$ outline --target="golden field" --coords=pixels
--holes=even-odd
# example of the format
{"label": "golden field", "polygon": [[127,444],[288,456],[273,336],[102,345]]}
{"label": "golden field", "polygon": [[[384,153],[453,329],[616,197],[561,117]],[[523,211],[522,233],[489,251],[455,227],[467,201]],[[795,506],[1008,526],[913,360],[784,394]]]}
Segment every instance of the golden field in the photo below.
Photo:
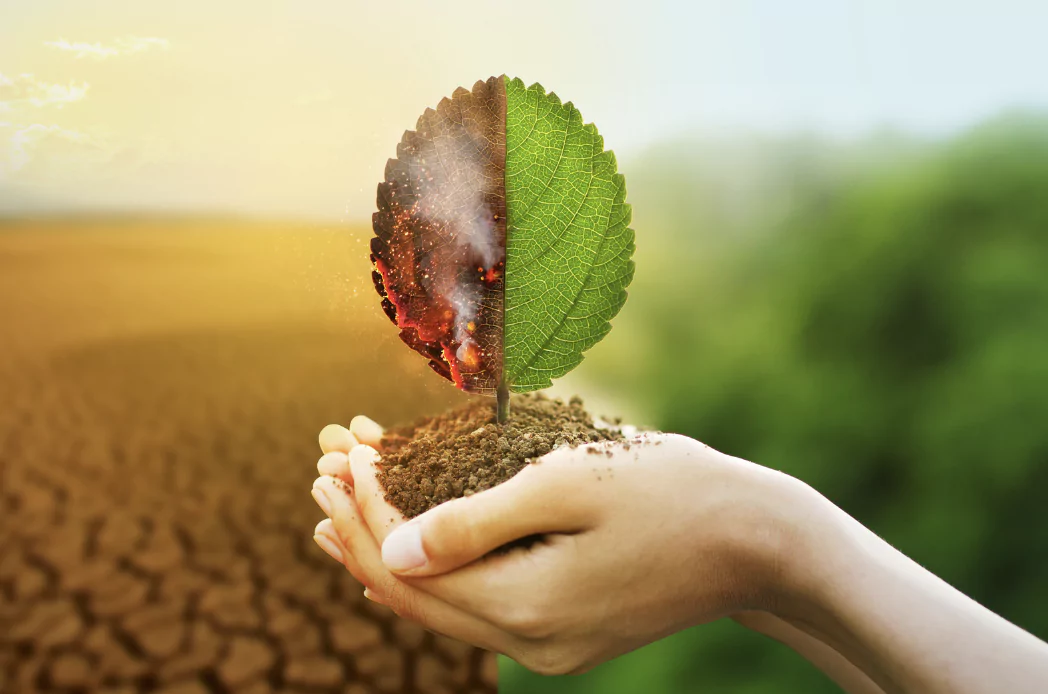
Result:
{"label": "golden field", "polygon": [[495,692],[495,657],[424,631],[363,598],[358,584],[314,546],[311,529],[322,516],[309,495],[321,426],[366,412],[379,421],[394,422],[444,409],[462,397],[400,343],[371,286],[366,227],[222,219],[56,219],[0,222],[0,648],[0,691],[331,692]]}

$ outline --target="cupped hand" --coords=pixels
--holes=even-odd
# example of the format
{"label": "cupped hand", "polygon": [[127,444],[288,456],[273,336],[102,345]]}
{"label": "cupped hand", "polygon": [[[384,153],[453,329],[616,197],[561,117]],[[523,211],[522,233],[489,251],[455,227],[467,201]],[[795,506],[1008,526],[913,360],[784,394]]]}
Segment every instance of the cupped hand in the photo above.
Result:
{"label": "cupped hand", "polygon": [[[329,518],[317,526],[317,542],[364,584],[370,597],[433,630],[508,655],[532,670],[545,673],[579,672],[684,628],[752,609],[772,609],[790,582],[782,574],[793,525],[780,500],[799,492],[799,482],[785,475],[718,452],[685,436],[644,433],[626,443],[600,443],[555,450],[494,488],[445,503],[409,521],[387,503],[375,477],[382,428],[360,416],[348,428],[327,427],[321,435],[320,479],[314,484],[314,496]],[[507,543],[533,535],[536,541],[496,553]]]}

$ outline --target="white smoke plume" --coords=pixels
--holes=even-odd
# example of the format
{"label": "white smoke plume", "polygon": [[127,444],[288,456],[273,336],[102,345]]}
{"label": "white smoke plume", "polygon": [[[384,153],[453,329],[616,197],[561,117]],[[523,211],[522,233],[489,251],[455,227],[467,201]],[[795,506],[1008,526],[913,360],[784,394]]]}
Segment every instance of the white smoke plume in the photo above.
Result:
{"label": "white smoke plume", "polygon": [[[471,145],[454,148],[455,140],[442,138],[435,140],[421,140],[417,159],[409,168],[418,196],[415,211],[421,219],[442,229],[446,240],[462,252],[452,254],[478,257],[483,268],[489,269],[502,257],[503,249],[496,233],[495,211],[484,201],[485,167],[487,162],[483,154]],[[476,321],[483,293],[476,283],[462,284],[450,270],[436,277],[427,277],[431,287],[448,299],[455,311],[454,338],[460,345],[456,355],[461,362],[475,342],[467,326]]]}

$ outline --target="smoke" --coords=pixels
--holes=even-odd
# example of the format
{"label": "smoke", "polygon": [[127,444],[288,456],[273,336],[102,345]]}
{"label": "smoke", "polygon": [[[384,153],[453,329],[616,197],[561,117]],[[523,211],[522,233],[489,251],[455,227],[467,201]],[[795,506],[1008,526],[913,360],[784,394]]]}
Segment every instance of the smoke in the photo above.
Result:
{"label": "smoke", "polygon": [[459,138],[443,137],[430,140],[419,138],[418,149],[409,169],[418,197],[414,210],[419,219],[439,230],[438,235],[442,243],[431,251],[430,271],[422,275],[427,291],[435,292],[446,299],[455,313],[453,324],[454,339],[459,345],[455,356],[461,361],[468,361],[470,350],[476,347],[469,325],[475,324],[483,296],[483,289],[474,273],[491,268],[503,258],[504,250],[498,237],[494,209],[485,202],[486,186],[490,186],[490,179],[485,173],[490,161],[473,144],[463,130]]}
{"label": "smoke", "polygon": [[494,211],[484,200],[485,187],[490,183],[485,174],[485,159],[472,145],[449,151],[440,151],[440,144],[447,146],[447,141],[424,141],[419,148],[417,159],[411,163],[410,172],[415,181],[419,199],[415,209],[423,220],[446,230],[446,240],[476,254],[487,268],[496,262],[503,251],[495,235]]}

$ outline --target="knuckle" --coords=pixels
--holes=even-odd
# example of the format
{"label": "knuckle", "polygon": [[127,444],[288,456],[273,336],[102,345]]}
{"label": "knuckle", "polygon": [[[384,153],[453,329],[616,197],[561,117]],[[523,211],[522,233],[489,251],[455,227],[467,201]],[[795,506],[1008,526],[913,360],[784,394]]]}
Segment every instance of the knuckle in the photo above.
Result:
{"label": "knuckle", "polygon": [[356,504],[357,510],[362,520],[368,518],[367,514],[370,508],[371,502],[370,494],[364,493],[356,493],[355,489],[352,495],[353,501]]}
{"label": "knuckle", "polygon": [[404,584],[391,575],[382,580],[382,594],[391,610],[399,617],[412,621],[421,622],[422,618],[418,597]]}
{"label": "knuckle", "polygon": [[558,646],[546,645],[532,648],[521,654],[518,662],[532,672],[546,676],[553,676],[570,674],[581,666],[566,650]]}
{"label": "knuckle", "polygon": [[454,530],[459,539],[458,543],[460,551],[469,552],[477,548],[481,539],[481,528],[475,517],[469,514],[458,513],[454,519]]}
{"label": "knuckle", "polygon": [[537,605],[532,603],[520,603],[506,608],[497,620],[498,626],[504,630],[524,638],[536,640],[545,639],[552,635],[552,626],[546,612]]}
{"label": "knuckle", "polygon": [[427,549],[431,554],[453,560],[467,553],[475,547],[480,538],[480,528],[472,514],[459,512],[458,500],[454,500],[432,518],[428,524],[426,535]]}
{"label": "knuckle", "polygon": [[564,674],[571,675],[580,675],[590,671],[599,664],[598,662],[576,659],[572,668]]}
{"label": "knuckle", "polygon": [[370,576],[371,582],[367,587],[381,595],[388,606],[392,607],[390,604],[391,597],[397,593],[399,589],[397,580],[391,575],[381,573],[376,575]]}

